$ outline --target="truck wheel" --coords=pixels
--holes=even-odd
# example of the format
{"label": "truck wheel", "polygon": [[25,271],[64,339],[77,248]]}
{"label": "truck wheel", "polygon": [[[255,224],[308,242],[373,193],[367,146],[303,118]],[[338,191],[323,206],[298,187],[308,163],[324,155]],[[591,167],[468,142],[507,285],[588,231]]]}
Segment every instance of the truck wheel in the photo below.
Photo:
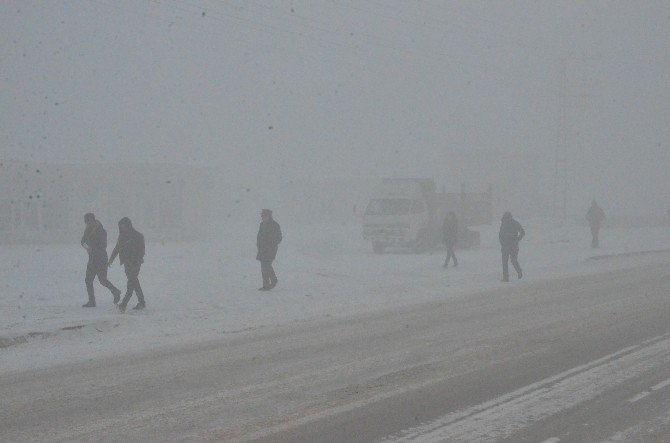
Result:
{"label": "truck wheel", "polygon": [[372,242],[372,244],[373,252],[379,254],[383,254],[385,250],[386,245],[382,243],[378,242]]}

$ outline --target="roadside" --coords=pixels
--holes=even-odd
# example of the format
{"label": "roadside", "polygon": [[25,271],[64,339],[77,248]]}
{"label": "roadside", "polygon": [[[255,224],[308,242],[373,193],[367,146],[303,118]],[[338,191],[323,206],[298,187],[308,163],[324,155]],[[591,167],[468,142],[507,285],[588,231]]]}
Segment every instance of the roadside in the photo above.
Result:
{"label": "roadside", "polygon": [[[0,426],[8,440],[55,441],[101,441],[136,440],[247,441],[253,437],[276,441],[294,441],[315,441],[308,435],[329,436],[334,441],[368,441],[436,420],[448,411],[465,411],[553,376],[563,380],[566,372],[635,346],[643,346],[649,339],[668,333],[668,266],[652,265],[629,270],[518,285],[501,285],[494,290],[394,309],[246,332],[209,341],[46,368],[32,369],[4,376],[0,382]],[[592,400],[589,388],[600,383],[591,382],[587,389],[565,389],[571,405]],[[597,379],[611,387],[619,379],[606,372]],[[543,401],[543,391],[534,391],[525,399]]]}
{"label": "roadside", "polygon": [[[238,228],[240,235],[213,242],[150,244],[141,277],[147,298],[146,312],[119,314],[112,302],[110,293],[96,283],[97,309],[80,309],[85,299],[83,280],[85,258],[77,246],[11,246],[0,251],[0,338],[0,373],[77,361],[82,361],[161,347],[200,342],[236,332],[331,317],[345,317],[360,313],[394,309],[423,302],[440,301],[500,287],[500,261],[496,226],[481,227],[482,247],[458,252],[460,267],[442,269],[443,251],[420,255],[404,253],[377,255],[360,239],[359,225],[285,227],[285,239],[275,266],[280,284],[270,293],[259,293],[260,277],[254,254],[254,226]],[[527,237],[521,246],[520,260],[524,270],[524,280],[510,283],[511,287],[532,282],[610,271],[666,261],[670,258],[670,231],[666,228],[648,228],[604,231],[597,257],[588,245],[588,233],[578,226],[560,228],[538,222],[526,222]],[[120,267],[110,269],[109,279],[121,288],[126,279]]]}

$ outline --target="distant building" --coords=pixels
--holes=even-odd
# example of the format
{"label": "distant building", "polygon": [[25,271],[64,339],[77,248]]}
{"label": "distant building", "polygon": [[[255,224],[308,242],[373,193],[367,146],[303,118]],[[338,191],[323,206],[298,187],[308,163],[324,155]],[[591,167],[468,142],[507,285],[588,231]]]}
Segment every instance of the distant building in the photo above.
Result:
{"label": "distant building", "polygon": [[128,216],[149,240],[185,240],[196,239],[204,234],[210,202],[208,180],[205,171],[199,167],[171,164],[42,164],[38,163],[0,160],[0,243],[67,242],[78,240],[83,228],[83,213],[92,212],[101,220],[108,231],[110,244],[116,237],[116,224],[121,217]]}

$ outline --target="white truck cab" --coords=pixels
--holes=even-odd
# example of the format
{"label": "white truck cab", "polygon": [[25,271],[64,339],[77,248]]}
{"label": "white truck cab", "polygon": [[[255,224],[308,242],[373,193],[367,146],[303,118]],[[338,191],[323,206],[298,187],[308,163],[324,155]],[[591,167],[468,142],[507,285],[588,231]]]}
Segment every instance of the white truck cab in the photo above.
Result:
{"label": "white truck cab", "polygon": [[363,217],[363,236],[372,243],[373,250],[378,253],[382,253],[389,246],[410,247],[418,252],[426,249],[431,246],[439,235],[439,228],[446,212],[435,204],[435,183],[430,179],[385,179],[374,189]]}

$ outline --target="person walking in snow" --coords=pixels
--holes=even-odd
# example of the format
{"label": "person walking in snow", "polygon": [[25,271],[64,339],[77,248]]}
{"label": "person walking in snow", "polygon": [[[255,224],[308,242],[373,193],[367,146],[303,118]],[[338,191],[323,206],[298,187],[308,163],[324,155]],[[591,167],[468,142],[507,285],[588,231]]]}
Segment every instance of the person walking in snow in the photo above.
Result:
{"label": "person walking in snow", "polygon": [[525,231],[518,221],[514,220],[510,212],[505,212],[501,220],[501,224],[499,234],[499,240],[501,245],[503,276],[502,282],[509,282],[508,262],[510,258],[520,280],[522,277],[522,270],[518,262],[519,244],[520,240],[525,236]]}
{"label": "person walking in snow", "polygon": [[589,224],[591,231],[592,239],[591,248],[599,248],[599,232],[602,222],[605,218],[604,211],[600,208],[595,200],[593,200],[589,209],[585,217]]}
{"label": "person walking in snow", "polygon": [[451,258],[453,258],[454,267],[458,265],[458,261],[455,254],[454,249],[458,239],[458,220],[456,215],[453,211],[449,211],[446,215],[442,228],[443,240],[446,246],[447,254],[443,267],[447,268]]}
{"label": "person walking in snow", "polygon": [[146,305],[143,292],[138,278],[141,266],[144,261],[145,249],[145,243],[143,235],[133,228],[130,218],[124,217],[118,222],[119,234],[116,245],[109,259],[108,266],[111,266],[118,253],[120,264],[124,266],[125,271],[127,278],[127,290],[125,295],[118,307],[121,312],[125,312],[126,306],[134,291],[137,295],[138,303],[133,309],[137,310],[144,309]]}
{"label": "person walking in snow", "polygon": [[261,220],[257,237],[257,254],[256,259],[261,262],[262,287],[258,290],[266,291],[275,287],[278,281],[272,263],[276,257],[278,246],[282,239],[282,234],[279,224],[273,219],[271,210],[267,209],[262,209],[261,214]]}
{"label": "person walking in snow", "polygon": [[114,305],[119,302],[121,291],[112,284],[107,278],[107,233],[100,221],[97,221],[93,213],[88,213],[84,215],[84,220],[86,227],[81,242],[82,247],[87,250],[88,258],[85,281],[88,297],[88,302],[82,307],[96,307],[93,283],[97,275],[100,284],[107,288],[112,292]]}

